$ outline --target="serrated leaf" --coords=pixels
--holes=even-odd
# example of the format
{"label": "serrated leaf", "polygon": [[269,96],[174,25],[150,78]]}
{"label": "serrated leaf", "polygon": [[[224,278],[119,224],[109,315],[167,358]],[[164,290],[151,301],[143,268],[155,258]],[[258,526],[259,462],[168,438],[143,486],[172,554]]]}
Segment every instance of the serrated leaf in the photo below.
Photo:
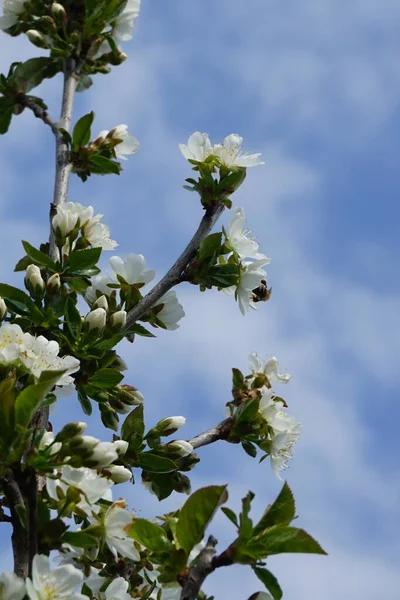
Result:
{"label": "serrated leaf", "polygon": [[252,539],[248,545],[248,549],[258,552],[263,551],[259,556],[260,558],[276,554],[287,553],[299,553],[326,554],[318,542],[302,529],[286,526],[277,525],[268,529],[263,533]]}
{"label": "serrated leaf", "polygon": [[47,394],[54,386],[60,378],[66,371],[66,369],[58,371],[46,371],[41,373],[38,383],[32,384],[22,390],[17,397],[15,403],[15,423],[23,427],[27,427],[34,413],[41,405]]}
{"label": "serrated leaf", "polygon": [[214,259],[214,263],[218,253],[221,246],[222,232],[218,232],[210,235],[205,238],[201,243],[198,252],[198,257],[201,262],[205,261],[209,259]]}
{"label": "serrated leaf", "polygon": [[295,518],[295,504],[293,495],[287,483],[285,482],[280,493],[272,505],[268,507],[254,529],[254,534],[257,535],[267,528],[277,525],[287,525]]}
{"label": "serrated leaf", "polygon": [[12,76],[9,80],[9,85],[13,86],[20,91],[27,93],[35,87],[36,87],[46,78],[50,78],[60,71],[61,63],[58,59],[56,62],[53,58],[47,57],[39,57],[29,59],[23,63],[19,63],[14,70]]}
{"label": "serrated leaf", "polygon": [[170,459],[166,457],[162,456],[149,452],[144,452],[139,455],[139,462],[137,466],[147,471],[154,473],[170,473],[177,470],[178,466],[175,462]]}
{"label": "serrated leaf", "polygon": [[221,486],[210,486],[201,488],[192,494],[183,506],[180,512],[176,526],[176,537],[181,547],[188,553],[192,550],[195,545],[202,541],[207,527],[219,507],[228,500],[227,485]]}
{"label": "serrated leaf", "polygon": [[239,524],[238,519],[234,511],[226,507],[221,507],[222,512],[226,515],[231,522],[238,528],[239,528]]}
{"label": "serrated leaf", "polygon": [[93,343],[91,347],[92,349],[103,350],[109,350],[115,347],[124,337],[124,336],[120,334],[116,334],[110,338]]}
{"label": "serrated leaf", "polygon": [[86,270],[90,268],[95,267],[99,260],[101,255],[102,249],[97,247],[88,249],[73,251],[69,256],[68,261],[66,267],[69,271],[73,272]]}
{"label": "serrated leaf", "polygon": [[239,268],[236,264],[226,263],[227,264],[214,265],[208,270],[208,274],[213,284],[220,287],[229,287],[237,284],[239,276]]}
{"label": "serrated leaf", "polygon": [[251,422],[255,418],[258,413],[259,409],[259,403],[260,403],[259,399],[250,399],[252,400],[247,400],[240,405],[237,409],[234,415],[234,420],[235,424],[247,422]]}
{"label": "serrated leaf", "polygon": [[140,445],[143,439],[145,429],[144,418],[144,409],[142,404],[129,413],[125,419],[121,429],[121,438],[126,441],[130,444],[136,445],[137,440]]}
{"label": "serrated leaf", "polygon": [[93,386],[100,388],[108,389],[112,388],[120,383],[124,377],[121,373],[113,369],[105,368],[97,371],[94,375],[90,377],[88,382]]}
{"label": "serrated leaf", "polygon": [[128,532],[129,537],[134,539],[147,548],[151,550],[160,552],[172,548],[172,544],[168,538],[164,529],[158,525],[145,519],[139,518],[134,519],[133,523]]}
{"label": "serrated leaf", "polygon": [[148,330],[143,326],[138,323],[135,323],[131,328],[130,326],[128,333],[132,333],[135,334],[145,337],[149,337],[153,338],[156,337],[155,335]]}
{"label": "serrated leaf", "polygon": [[281,600],[283,593],[281,588],[276,578],[268,569],[264,568],[257,567],[253,567],[253,570],[256,575],[265,586],[272,596],[274,600]]}
{"label": "serrated leaf", "polygon": [[70,532],[68,531],[62,535],[61,540],[63,542],[79,548],[90,548],[98,546],[98,541],[97,537],[84,531]]}
{"label": "serrated leaf", "polygon": [[86,146],[90,140],[91,128],[94,118],[94,112],[92,111],[85,115],[78,120],[74,127],[72,135],[72,144],[75,151],[82,147]]}
{"label": "serrated leaf", "polygon": [[107,158],[97,154],[91,156],[89,163],[89,167],[91,172],[95,174],[105,175],[106,174],[114,174],[119,175],[122,169],[120,163]]}
{"label": "serrated leaf", "polygon": [[30,243],[26,241],[22,241],[22,244],[27,255],[31,260],[31,264],[32,263],[40,267],[46,267],[53,271],[55,270],[55,264],[53,260],[49,256],[37,249],[33,247]]}
{"label": "serrated leaf", "polygon": [[82,321],[80,313],[71,297],[68,297],[66,304],[65,311],[65,318],[69,332],[74,339],[78,339],[80,335],[82,326]]}
{"label": "serrated leaf", "polygon": [[86,291],[90,284],[86,281],[78,277],[73,277],[67,281],[69,288],[73,291],[82,295],[84,295]]}

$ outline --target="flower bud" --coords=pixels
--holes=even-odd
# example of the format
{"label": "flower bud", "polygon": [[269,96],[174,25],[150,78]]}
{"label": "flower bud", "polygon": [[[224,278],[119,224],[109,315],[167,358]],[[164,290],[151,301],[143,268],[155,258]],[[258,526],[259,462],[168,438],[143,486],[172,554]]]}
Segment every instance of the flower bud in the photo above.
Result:
{"label": "flower bud", "polygon": [[[56,438],[57,441],[62,442],[70,439],[80,435],[86,430],[87,424],[83,422],[72,422],[74,423],[69,423],[65,425],[57,435]],[[86,436],[80,436],[83,437],[88,437]]]}
{"label": "flower bud", "polygon": [[185,424],[186,418],[182,416],[174,416],[172,417],[164,418],[157,423],[155,427],[151,429],[147,435],[147,437],[157,437],[168,436],[173,434]]}
{"label": "flower bud", "polygon": [[39,31],[31,29],[33,30],[27,30],[26,34],[30,42],[36,46],[40,48],[47,48],[48,46],[43,36]]}
{"label": "flower bud", "polygon": [[194,450],[191,444],[184,440],[175,440],[167,444],[163,447],[169,456],[180,457],[184,457],[189,455]]}
{"label": "flower bud", "polygon": [[108,311],[108,304],[107,297],[104,295],[103,295],[99,297],[93,305],[94,310],[95,309],[98,308],[102,308],[106,311]]}
{"label": "flower bud", "polygon": [[97,308],[86,315],[85,322],[85,327],[88,332],[96,332],[101,333],[105,327],[106,321],[106,311],[102,308]]}
{"label": "flower bud", "polygon": [[[128,367],[125,361],[118,355],[117,354],[113,362],[110,366],[112,368],[120,372],[125,371],[129,368]],[[126,386],[122,386],[120,387],[124,387]]]}
{"label": "flower bud", "polygon": [[99,442],[94,448],[86,464],[100,468],[105,467],[111,464],[118,459],[118,455],[117,451],[112,442]]}
{"label": "flower bud", "polygon": [[62,443],[58,442],[55,442],[55,438],[53,432],[49,431],[46,431],[43,435],[40,441],[39,447],[40,449],[44,449],[50,446],[50,455],[56,454],[60,451],[62,447]]}
{"label": "flower bud", "polygon": [[42,298],[45,286],[45,283],[41,275],[41,272],[38,266],[32,264],[27,267],[26,274],[24,280],[25,285],[28,290],[33,297],[38,298]]}
{"label": "flower bud", "polygon": [[49,294],[54,295],[60,290],[61,286],[61,281],[59,273],[55,273],[48,279],[46,287]]}
{"label": "flower bud", "polygon": [[82,449],[91,453],[100,442],[100,440],[92,436],[86,435],[77,435],[70,440],[70,445],[71,449],[75,452],[80,452]]}
{"label": "flower bud", "polygon": [[132,479],[132,475],[131,471],[123,466],[117,465],[112,465],[106,469],[109,474],[110,479],[115,483],[123,483],[128,481]]}
{"label": "flower bud", "polygon": [[56,215],[52,218],[52,226],[57,238],[60,240],[65,240],[69,234],[73,231],[77,223],[78,215],[74,214],[70,211],[58,211]]}
{"label": "flower bud", "polygon": [[50,8],[52,14],[58,23],[62,23],[65,24],[67,23],[67,14],[64,7],[60,4],[54,1]]}
{"label": "flower bud", "polygon": [[0,299],[0,321],[3,321],[7,313],[7,309],[8,310],[5,302],[3,298],[1,296]]}
{"label": "flower bud", "polygon": [[121,310],[116,312],[111,316],[110,321],[110,325],[113,330],[117,332],[121,331],[125,325],[126,323],[127,314],[125,310]]}
{"label": "flower bud", "polygon": [[123,456],[125,454],[128,449],[129,445],[127,441],[123,440],[117,440],[113,442],[114,447],[119,457]]}

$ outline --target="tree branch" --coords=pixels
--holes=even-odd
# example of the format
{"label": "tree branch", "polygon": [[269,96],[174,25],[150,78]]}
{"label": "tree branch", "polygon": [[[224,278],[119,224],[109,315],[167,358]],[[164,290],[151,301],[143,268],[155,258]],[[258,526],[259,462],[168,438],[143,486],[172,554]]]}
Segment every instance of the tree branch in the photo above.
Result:
{"label": "tree branch", "polygon": [[45,109],[44,109],[38,104],[30,97],[23,93],[18,94],[18,103],[30,109],[36,117],[43,121],[47,125],[49,126],[56,138],[59,136],[59,130],[56,124],[50,116]]}
{"label": "tree branch", "polygon": [[[60,132],[57,130],[56,139],[56,170],[53,200],[50,211],[50,245],[49,254],[52,259],[57,261],[58,255],[58,250],[55,241],[55,237],[51,222],[57,207],[63,204],[67,201],[67,196],[70,176],[72,169],[72,164],[69,159],[69,152],[68,145]],[[70,58],[65,60],[64,67],[64,81],[61,112],[59,127],[69,132],[71,124],[74,100],[78,79],[79,70],[74,59]]]}
{"label": "tree branch", "polygon": [[194,449],[211,444],[219,440],[225,440],[228,438],[232,425],[232,419],[233,418],[229,417],[217,425],[187,441],[192,445]]}
{"label": "tree branch", "polygon": [[128,314],[125,328],[123,329],[123,333],[127,333],[130,327],[141,317],[171,288],[180,283],[183,272],[195,255],[201,243],[210,232],[225,208],[223,204],[221,203],[210,209],[208,209],[203,217],[197,230],[184,250],[174,264],[164,276],[154,287]]}
{"label": "tree branch", "polygon": [[199,555],[194,566],[189,569],[189,573],[182,589],[180,600],[196,600],[200,591],[202,585],[207,576],[215,569],[212,563],[214,556],[216,552],[215,548],[217,544],[217,540],[213,536],[209,536],[207,543]]}
{"label": "tree branch", "polygon": [[9,472],[3,480],[3,489],[8,502],[13,527],[12,540],[14,563],[14,572],[20,577],[24,578],[28,576],[29,572],[29,533],[26,528],[22,525],[17,509],[18,505],[22,510],[26,510],[25,503],[20,488],[11,468]]}

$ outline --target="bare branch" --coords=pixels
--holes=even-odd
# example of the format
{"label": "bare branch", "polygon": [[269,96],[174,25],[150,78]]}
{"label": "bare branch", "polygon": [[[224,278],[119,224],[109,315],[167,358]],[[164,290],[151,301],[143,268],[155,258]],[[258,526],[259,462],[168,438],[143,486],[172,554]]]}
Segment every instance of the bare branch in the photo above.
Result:
{"label": "bare branch", "polygon": [[[67,200],[69,181],[72,169],[72,164],[69,159],[69,152],[67,143],[58,130],[56,137],[56,170],[53,200],[50,211],[50,243],[49,256],[55,260],[58,258],[58,250],[56,246],[54,233],[51,225],[51,221],[57,206],[64,204]],[[65,60],[64,67],[64,81],[61,113],[59,127],[69,132],[71,124],[74,100],[78,79],[79,70],[74,59],[70,58]]]}
{"label": "bare branch", "polygon": [[207,543],[199,555],[194,566],[189,569],[189,573],[182,590],[180,600],[196,600],[200,591],[202,585],[207,576],[215,569],[212,563],[216,550],[217,541],[213,536],[209,536]]}
{"label": "bare branch", "polygon": [[181,282],[182,275],[185,269],[194,257],[201,243],[210,232],[225,208],[223,204],[221,203],[210,209],[208,209],[203,217],[197,230],[184,250],[174,264],[164,276],[154,287],[128,314],[126,325],[123,331],[125,334],[133,324],[141,317],[170,289]]}
{"label": "bare branch", "polygon": [[18,96],[18,103],[30,109],[36,117],[43,121],[47,125],[49,126],[55,136],[58,137],[59,135],[59,130],[56,124],[50,116],[45,109],[44,109],[38,104],[30,97],[23,93],[19,93]]}
{"label": "bare branch", "polygon": [[192,445],[194,449],[211,444],[219,440],[225,440],[228,438],[232,425],[232,419],[233,418],[229,417],[217,425],[187,441]]}

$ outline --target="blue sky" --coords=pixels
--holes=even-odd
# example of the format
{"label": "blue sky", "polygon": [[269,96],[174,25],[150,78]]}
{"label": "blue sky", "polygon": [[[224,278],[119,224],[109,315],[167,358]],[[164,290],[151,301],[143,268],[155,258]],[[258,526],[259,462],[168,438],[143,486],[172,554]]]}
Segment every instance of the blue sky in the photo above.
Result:
{"label": "blue sky", "polygon": [[[242,317],[232,298],[213,292],[202,294],[188,286],[176,290],[187,314],[179,330],[124,346],[123,353],[130,367],[126,380],[144,393],[149,424],[167,415],[184,414],[189,419],[181,436],[188,438],[220,420],[225,402],[229,399],[231,366],[245,369],[250,351],[276,355],[294,377],[284,390],[292,412],[305,426],[286,478],[296,494],[299,524],[314,534],[328,552],[329,557],[287,556],[271,558],[268,566],[280,578],[285,600],[369,600],[398,598],[399,517],[398,404],[400,337],[398,158],[400,79],[400,4],[395,0],[280,0],[203,0],[199,2],[144,0],[134,39],[124,47],[130,58],[109,76],[98,76],[92,89],[78,98],[75,117],[96,110],[95,132],[125,123],[141,143],[140,152],[125,163],[122,177],[92,178],[83,185],[78,179],[71,184],[70,200],[96,206],[119,244],[118,253],[141,252],[160,277],[195,230],[202,211],[196,198],[181,188],[190,171],[177,146],[195,130],[207,131],[215,142],[233,131],[242,134],[246,149],[262,152],[266,165],[250,171],[245,183],[232,201],[246,210],[249,226],[272,261],[267,272],[274,296],[255,313]],[[50,132],[30,114],[24,114],[13,121],[9,134],[0,140],[1,199],[0,274],[3,281],[22,283],[22,278],[10,271],[22,253],[19,242],[22,237],[36,244],[47,238],[47,213],[53,185],[53,142]],[[249,488],[257,494],[253,507],[257,515],[280,490],[267,462],[260,465],[237,448],[220,443],[200,451],[202,460],[192,476],[193,486],[229,482],[231,508],[237,508]],[[218,599],[244,600],[260,586],[246,569],[237,567],[212,574],[206,586]],[[0,35],[0,71],[5,72],[12,61],[41,53],[23,40]],[[132,505],[150,517],[164,509],[138,485],[123,490]],[[67,419],[82,417],[74,399],[62,399],[53,418],[55,427]],[[42,94],[54,116],[59,112],[60,78],[42,85]],[[235,531],[221,515],[210,530],[220,539],[221,547],[232,539]],[[175,496],[165,502],[165,511],[179,505],[183,498]],[[92,420],[89,433],[101,434],[96,418]],[[9,565],[9,555],[4,551],[2,563]]]}

